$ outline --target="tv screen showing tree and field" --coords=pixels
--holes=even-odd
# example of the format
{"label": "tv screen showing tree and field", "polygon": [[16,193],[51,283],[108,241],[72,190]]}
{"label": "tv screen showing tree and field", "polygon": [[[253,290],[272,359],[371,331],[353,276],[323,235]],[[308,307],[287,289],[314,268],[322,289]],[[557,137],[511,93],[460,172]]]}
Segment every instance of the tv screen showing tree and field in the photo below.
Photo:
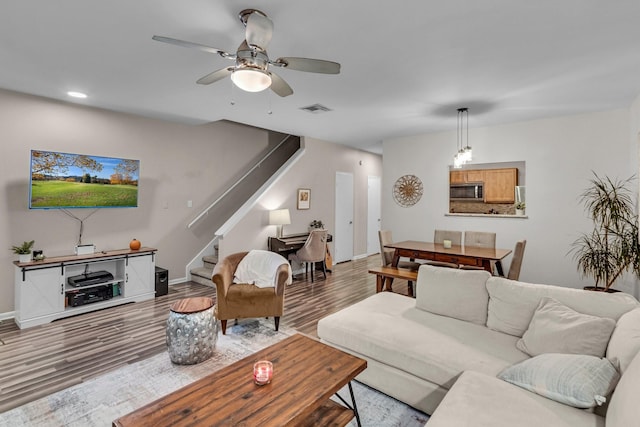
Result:
{"label": "tv screen showing tree and field", "polygon": [[137,207],[139,172],[139,161],[126,159],[56,152],[32,150],[31,155],[30,201],[29,208],[34,209],[75,208],[132,207]]}

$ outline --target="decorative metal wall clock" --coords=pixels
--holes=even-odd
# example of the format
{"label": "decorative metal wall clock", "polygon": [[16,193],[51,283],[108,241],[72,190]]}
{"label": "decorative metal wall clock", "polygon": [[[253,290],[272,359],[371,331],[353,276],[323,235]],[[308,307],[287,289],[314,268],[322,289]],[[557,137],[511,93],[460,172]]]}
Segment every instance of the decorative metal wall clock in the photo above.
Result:
{"label": "decorative metal wall clock", "polygon": [[404,175],[395,182],[393,189],[393,197],[397,204],[403,207],[409,207],[414,205],[421,199],[423,192],[423,185],[420,179],[414,175]]}

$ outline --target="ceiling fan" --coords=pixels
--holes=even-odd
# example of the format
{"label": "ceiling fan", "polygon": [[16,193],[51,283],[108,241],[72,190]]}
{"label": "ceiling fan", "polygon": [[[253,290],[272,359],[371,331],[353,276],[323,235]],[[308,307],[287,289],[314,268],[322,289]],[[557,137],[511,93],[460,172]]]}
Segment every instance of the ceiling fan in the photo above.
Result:
{"label": "ceiling fan", "polygon": [[289,84],[276,74],[270,71],[270,66],[286,68],[299,71],[328,74],[340,74],[340,64],[335,62],[323,60],[297,57],[281,57],[273,61],[269,59],[266,48],[272,38],[273,28],[273,23],[269,17],[261,11],[254,9],[244,9],[239,14],[239,18],[246,28],[244,39],[234,54],[215,48],[197,43],[166,37],[154,35],[152,39],[158,41],[185,47],[193,48],[219,55],[223,58],[235,61],[235,65],[217,70],[200,78],[196,83],[205,85],[213,83],[229,76],[235,85],[246,91],[257,92],[270,88],[279,96],[284,97],[291,95],[293,91]]}

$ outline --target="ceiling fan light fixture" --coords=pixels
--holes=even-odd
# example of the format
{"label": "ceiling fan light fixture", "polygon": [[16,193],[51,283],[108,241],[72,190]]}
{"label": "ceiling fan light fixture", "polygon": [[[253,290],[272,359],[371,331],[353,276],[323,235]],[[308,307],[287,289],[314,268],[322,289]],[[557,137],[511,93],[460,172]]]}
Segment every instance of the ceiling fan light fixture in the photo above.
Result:
{"label": "ceiling fan light fixture", "polygon": [[242,68],[236,70],[231,74],[231,78],[234,84],[241,89],[248,92],[260,92],[270,87],[272,82],[271,76],[266,72],[261,70],[250,68]]}

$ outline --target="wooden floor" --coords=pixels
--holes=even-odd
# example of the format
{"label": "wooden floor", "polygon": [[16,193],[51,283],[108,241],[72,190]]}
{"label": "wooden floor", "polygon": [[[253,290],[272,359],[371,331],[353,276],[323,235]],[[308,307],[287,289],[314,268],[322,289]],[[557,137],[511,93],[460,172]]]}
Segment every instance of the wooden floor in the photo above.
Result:
{"label": "wooden floor", "polygon": [[[215,289],[192,282],[170,286],[168,295],[148,301],[119,306],[56,321],[46,325],[20,330],[12,320],[0,322],[0,413],[118,368],[166,351],[165,336],[165,326],[170,304],[185,297],[204,296],[215,296]],[[367,272],[369,267],[378,266],[380,257],[376,255],[360,260],[334,265],[333,273],[327,273],[327,280],[323,279],[322,273],[317,273],[313,284],[302,275],[294,277],[294,283],[287,288],[285,295],[285,313],[281,320],[281,327],[288,327],[312,336],[317,336],[316,329],[318,320],[375,293],[375,277]],[[395,292],[407,294],[407,281],[395,280],[393,287]]]}

